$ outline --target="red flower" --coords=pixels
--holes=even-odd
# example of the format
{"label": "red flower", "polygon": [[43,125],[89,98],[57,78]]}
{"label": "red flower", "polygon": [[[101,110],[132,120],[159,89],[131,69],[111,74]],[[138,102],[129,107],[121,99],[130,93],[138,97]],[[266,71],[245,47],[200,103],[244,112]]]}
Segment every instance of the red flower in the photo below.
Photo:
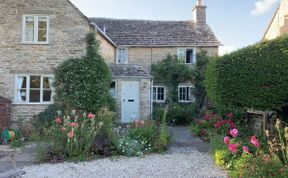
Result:
{"label": "red flower", "polygon": [[57,124],[61,124],[62,123],[62,119],[59,117],[58,116],[55,120],[55,121]]}
{"label": "red flower", "polygon": [[69,139],[70,137],[70,139],[74,137],[74,131],[70,131],[67,135]]}
{"label": "red flower", "polygon": [[229,112],[231,113],[227,113],[227,117],[230,119],[232,119],[234,117],[233,113]]}
{"label": "red flower", "polygon": [[237,149],[238,145],[236,144],[230,144],[229,143],[228,148],[233,154],[237,153]]}
{"label": "red flower", "polygon": [[226,145],[229,144],[230,139],[228,139],[230,138],[226,136],[225,138],[224,136],[224,142]]}
{"label": "red flower", "polygon": [[247,146],[243,146],[243,152],[245,153],[249,153],[249,148]]}
{"label": "red flower", "polygon": [[238,135],[238,130],[234,128],[235,129],[230,130],[230,134],[234,137],[237,137]]}
{"label": "red flower", "polygon": [[257,148],[261,147],[260,146],[260,144],[256,137],[257,136],[252,136],[250,140],[251,143]]}
{"label": "red flower", "polygon": [[78,124],[74,122],[73,122],[69,124],[71,125],[69,126],[74,127],[78,127]]}
{"label": "red flower", "polygon": [[91,113],[89,114],[88,115],[88,119],[94,119],[95,117],[95,115]]}

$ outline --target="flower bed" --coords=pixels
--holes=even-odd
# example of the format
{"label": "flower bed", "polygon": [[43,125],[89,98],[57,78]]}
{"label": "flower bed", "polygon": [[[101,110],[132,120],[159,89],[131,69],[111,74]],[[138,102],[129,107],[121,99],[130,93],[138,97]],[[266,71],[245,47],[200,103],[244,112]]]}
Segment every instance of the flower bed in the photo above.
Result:
{"label": "flower bed", "polygon": [[244,134],[238,131],[237,127],[234,123],[235,118],[233,118],[233,114],[229,113],[225,119],[215,114],[210,114],[206,115],[201,119],[195,122],[192,126],[192,131],[205,140],[210,142],[211,149],[216,165],[217,165],[228,170],[230,177],[288,177],[287,152],[288,128],[286,128],[287,132],[285,137],[286,143],[281,136],[283,134],[279,128],[280,137],[274,137],[274,146],[276,141],[279,143],[277,148],[282,148],[282,152],[279,150],[271,149],[273,145],[271,141],[267,143],[267,139],[259,137],[255,135],[251,135],[248,137]]}

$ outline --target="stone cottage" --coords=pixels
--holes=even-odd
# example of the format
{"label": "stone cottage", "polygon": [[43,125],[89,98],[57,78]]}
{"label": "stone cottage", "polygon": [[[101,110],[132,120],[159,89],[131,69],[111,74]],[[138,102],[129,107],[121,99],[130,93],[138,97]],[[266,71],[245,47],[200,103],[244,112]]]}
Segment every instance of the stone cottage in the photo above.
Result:
{"label": "stone cottage", "polygon": [[[206,50],[210,56],[217,55],[219,43],[211,29],[206,23],[206,7],[201,0],[196,0],[196,5],[193,9],[193,19],[189,21],[158,21],[136,20],[123,20],[99,18],[87,18],[68,0],[1,0],[0,13],[0,96],[12,101],[11,112],[12,121],[19,118],[28,119],[42,111],[49,105],[53,103],[53,70],[66,59],[80,57],[85,54],[85,35],[93,31],[101,42],[101,52],[111,69],[113,80],[111,84],[111,94],[117,99],[119,119],[123,122],[129,122],[134,118],[145,118],[150,117],[152,110],[152,102],[162,102],[166,99],[164,86],[153,86],[153,78],[149,73],[151,64],[163,59],[169,54],[177,54],[185,59],[187,65],[193,65],[196,60],[196,53],[202,50]],[[193,85],[179,86],[180,97],[178,102],[194,102],[190,91]]]}
{"label": "stone cottage", "polygon": [[281,0],[281,1],[273,17],[266,30],[262,39],[263,40],[270,40],[280,36],[284,34],[288,33],[288,0]]}

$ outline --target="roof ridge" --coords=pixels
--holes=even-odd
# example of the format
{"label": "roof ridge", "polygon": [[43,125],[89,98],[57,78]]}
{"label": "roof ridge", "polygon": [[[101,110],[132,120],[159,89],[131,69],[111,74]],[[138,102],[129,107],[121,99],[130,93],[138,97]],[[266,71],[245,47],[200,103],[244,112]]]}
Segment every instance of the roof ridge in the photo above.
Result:
{"label": "roof ridge", "polygon": [[121,19],[115,18],[99,17],[89,17],[90,20],[94,20],[92,19],[98,20],[96,19],[103,20],[110,20],[125,21],[140,21],[155,22],[189,22],[193,23],[193,21],[191,20],[157,20],[141,19]]}

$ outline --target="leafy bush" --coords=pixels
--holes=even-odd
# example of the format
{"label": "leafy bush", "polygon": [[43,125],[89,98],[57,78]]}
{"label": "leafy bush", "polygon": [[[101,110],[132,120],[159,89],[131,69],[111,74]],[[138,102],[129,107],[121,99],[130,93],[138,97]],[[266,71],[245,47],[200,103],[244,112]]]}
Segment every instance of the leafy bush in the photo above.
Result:
{"label": "leafy bush", "polygon": [[147,121],[143,121],[143,124],[137,124],[137,121],[134,122],[136,123],[132,125],[130,129],[129,127],[128,134],[128,136],[133,139],[136,140],[144,145],[145,148],[149,148],[154,146],[155,141],[157,138],[157,129],[156,125],[153,121],[149,120],[145,120]]}
{"label": "leafy bush", "polygon": [[94,33],[89,33],[86,38],[87,44],[87,55],[80,59],[71,59],[67,60],[62,64],[55,70],[55,82],[56,96],[55,100],[66,110],[70,110],[75,108],[79,110],[96,113],[103,107],[114,108],[115,102],[111,102],[112,98],[109,93],[111,78],[110,70],[104,60],[99,53],[99,43],[96,39]]}
{"label": "leafy bush", "polygon": [[192,122],[194,118],[196,113],[197,113],[197,108],[196,104],[187,104],[171,103],[169,107],[169,109],[167,115],[167,122],[170,124],[174,124],[178,125],[187,124]]}
{"label": "leafy bush", "polygon": [[208,94],[213,101],[220,105],[244,108],[251,108],[261,110],[280,110],[285,106],[287,106],[288,96],[288,92],[287,88],[288,84],[288,52],[287,48],[288,44],[288,36],[286,35],[273,40],[256,44],[239,50],[224,56],[213,59],[209,64],[206,73],[206,79],[205,81]]}

